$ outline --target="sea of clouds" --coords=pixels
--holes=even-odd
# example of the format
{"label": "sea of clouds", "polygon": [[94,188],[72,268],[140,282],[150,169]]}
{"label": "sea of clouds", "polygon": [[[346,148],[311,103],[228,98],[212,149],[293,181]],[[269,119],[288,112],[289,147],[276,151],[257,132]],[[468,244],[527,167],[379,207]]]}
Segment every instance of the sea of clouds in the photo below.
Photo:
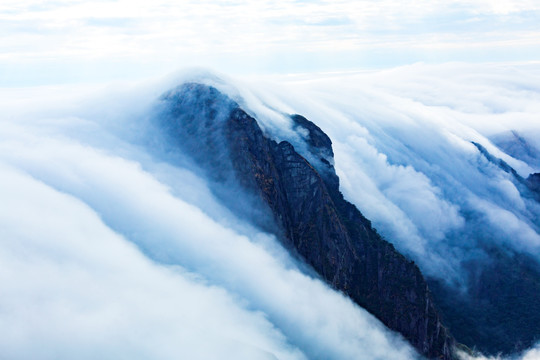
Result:
{"label": "sea of clouds", "polygon": [[[464,262],[485,256],[480,248],[492,244],[505,246],[531,255],[540,261],[540,204],[524,192],[515,177],[487,159],[472,142],[482,145],[494,156],[508,163],[523,178],[540,171],[540,66],[531,64],[511,65],[476,65],[456,63],[435,66],[419,64],[378,72],[335,74],[325,74],[317,79],[306,76],[283,78],[284,86],[253,87],[242,96],[275,137],[291,139],[276,125],[279,112],[302,114],[320,126],[332,138],[335,155],[335,165],[345,197],[356,205],[384,236],[417,262],[426,275],[460,283],[466,282],[460,265]],[[512,139],[512,131],[520,135],[537,158],[527,156],[525,150],[509,155],[495,145],[494,139]]]}
{"label": "sea of clouds", "polygon": [[[204,80],[229,94],[255,116],[271,137],[290,140],[302,150],[302,135],[292,132],[286,114],[299,113],[316,123],[332,138],[342,192],[372,221],[377,230],[418,263],[425,274],[463,283],[461,264],[467,258],[481,257],[480,242],[494,241],[539,257],[540,239],[536,218],[540,205],[520,194],[512,178],[484,158],[471,141],[480,143],[495,156],[502,158],[523,176],[540,171],[540,163],[522,161],[496,148],[489,138],[514,130],[540,150],[540,65],[490,66],[450,64],[435,66],[418,65],[369,73],[327,74],[266,79],[224,80],[193,71],[146,83],[83,87],[76,86],[0,89],[0,288],[0,357],[12,359],[124,358],[151,359],[187,358],[290,359],[415,359],[417,355],[406,342],[341,294],[334,291],[292,259],[271,234],[264,233],[230,212],[227,204],[214,196],[208,179],[181,154],[165,154],[163,148],[156,147],[151,121],[155,102],[163,92],[185,80]],[[484,236],[468,233],[472,223],[492,231]],[[522,358],[531,359],[539,352],[533,349]]]}
{"label": "sea of clouds", "polygon": [[176,359],[180,358],[291,359],[331,358],[340,359],[408,359],[417,357],[410,346],[397,335],[387,331],[379,321],[313,276],[305,274],[270,234],[265,234],[236,218],[209,191],[207,181],[195,171],[163,161],[159,150],[146,147],[150,135],[146,116],[163,88],[150,84],[134,90],[125,85],[115,88],[47,88],[2,90],[2,116],[0,129],[0,288],[0,357],[12,359]]}

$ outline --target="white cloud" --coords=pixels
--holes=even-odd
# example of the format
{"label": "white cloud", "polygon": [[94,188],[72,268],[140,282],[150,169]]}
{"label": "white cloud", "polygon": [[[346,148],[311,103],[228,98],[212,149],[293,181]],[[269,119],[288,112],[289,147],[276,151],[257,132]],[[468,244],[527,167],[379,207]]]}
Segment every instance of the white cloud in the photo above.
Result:
{"label": "white cloud", "polygon": [[[69,358],[84,348],[92,355],[143,353],[150,359],[171,356],[209,357],[223,353],[242,358],[265,357],[269,352],[280,358],[390,358],[413,358],[412,350],[361,309],[302,272],[274,239],[236,218],[210,193],[205,179],[187,167],[165,164],[159,150],[146,148],[142,139],[149,134],[144,113],[161,91],[180,79],[201,77],[201,73],[166,79],[167,85],[151,83],[121,86],[122,96],[115,87],[10,89],[0,91],[0,156],[3,206],[0,215],[3,233],[0,257],[5,263],[0,281],[8,293],[0,301],[0,329],[7,329],[5,353],[14,358],[30,358],[45,343],[47,352]],[[315,81],[313,75],[282,77],[281,86],[253,79],[221,85],[258,117],[266,130],[280,137],[292,137],[284,113],[297,112],[318,124],[332,139],[343,193],[374,223],[375,228],[416,261],[425,273],[453,281],[461,276],[460,262],[476,254],[481,240],[497,241],[537,257],[539,242],[538,230],[531,216],[540,212],[536,203],[520,195],[512,177],[487,160],[470,141],[482,143],[490,153],[505,160],[525,176],[539,167],[513,158],[489,142],[490,135],[515,129],[533,144],[538,144],[539,87],[540,69],[538,64],[506,65],[456,63],[436,66],[414,65],[385,71],[323,74]],[[92,101],[79,98],[78,92],[92,95]],[[468,230],[472,228],[485,230],[482,236]],[[215,330],[206,335],[207,326]]]}
{"label": "white cloud", "polygon": [[2,240],[0,252],[3,295],[0,301],[1,345],[0,356],[12,359],[39,358],[45,359],[92,358],[125,358],[162,359],[175,357],[212,358],[228,355],[245,359],[262,358],[306,359],[300,352],[287,344],[285,339],[262,314],[246,310],[229,294],[221,289],[200,284],[181,268],[159,266],[150,262],[132,245],[106,227],[94,212],[78,200],[54,190],[40,182],[8,167],[2,166],[2,205],[0,215],[2,227]]}
{"label": "white cloud", "polygon": [[509,356],[487,356],[481,355],[473,356],[463,353],[459,354],[460,360],[535,360],[540,358],[540,345],[537,345],[527,351],[526,351],[519,355]]}
{"label": "white cloud", "polygon": [[[0,162],[2,207],[0,213],[2,275],[0,279],[3,295],[0,301],[0,356],[17,359],[32,358],[171,358],[270,358],[289,359],[320,358],[415,359],[414,351],[398,336],[387,331],[382,324],[342,295],[331,290],[320,281],[302,273],[273,237],[258,231],[232,216],[209,192],[204,179],[187,169],[161,163],[159,150],[142,147],[133,134],[147,130],[141,118],[132,117],[133,106],[140,110],[139,98],[148,96],[148,90],[127,102],[107,91],[98,106],[73,99],[64,105],[65,95],[40,97],[49,89],[37,89],[27,95],[30,100],[8,106],[10,117],[0,119]],[[123,108],[127,113],[115,119]]]}

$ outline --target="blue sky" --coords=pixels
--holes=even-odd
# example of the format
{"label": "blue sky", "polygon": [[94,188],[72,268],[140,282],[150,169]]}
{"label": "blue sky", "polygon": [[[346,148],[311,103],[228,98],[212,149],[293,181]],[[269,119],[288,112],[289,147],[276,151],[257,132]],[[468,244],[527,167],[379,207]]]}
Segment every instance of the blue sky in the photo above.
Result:
{"label": "blue sky", "polygon": [[176,1],[158,0],[154,1],[128,0],[79,1],[3,0],[0,7],[0,86],[17,86],[82,82],[96,82],[157,76],[186,67],[201,66],[236,75],[256,74],[321,72],[393,67],[417,62],[438,63],[454,61],[475,62],[540,62],[540,2],[527,0],[501,0],[496,2],[484,0],[353,1],[349,0],[325,1],[260,1],[236,0]]}

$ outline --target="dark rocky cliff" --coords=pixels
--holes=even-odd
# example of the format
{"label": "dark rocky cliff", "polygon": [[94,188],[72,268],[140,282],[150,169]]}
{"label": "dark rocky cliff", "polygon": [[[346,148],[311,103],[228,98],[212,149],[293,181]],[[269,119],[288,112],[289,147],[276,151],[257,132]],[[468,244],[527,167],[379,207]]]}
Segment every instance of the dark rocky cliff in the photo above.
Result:
{"label": "dark rocky cliff", "polygon": [[233,181],[256,198],[259,206],[266,207],[276,225],[277,235],[324,279],[335,288],[343,292],[382,321],[388,327],[400,333],[425,356],[432,358],[452,359],[453,339],[442,324],[425,281],[417,266],[396,251],[393,245],[382,239],[356,207],[344,199],[339,189],[339,180],[334,171],[331,141],[317,126],[299,115],[292,115],[293,129],[300,127],[306,136],[306,145],[312,164],[298,153],[293,145],[286,141],[278,143],[265,135],[255,119],[242,110],[238,104],[212,87],[200,84],[188,83],[163,96],[160,124],[173,142],[189,154],[217,181]]}

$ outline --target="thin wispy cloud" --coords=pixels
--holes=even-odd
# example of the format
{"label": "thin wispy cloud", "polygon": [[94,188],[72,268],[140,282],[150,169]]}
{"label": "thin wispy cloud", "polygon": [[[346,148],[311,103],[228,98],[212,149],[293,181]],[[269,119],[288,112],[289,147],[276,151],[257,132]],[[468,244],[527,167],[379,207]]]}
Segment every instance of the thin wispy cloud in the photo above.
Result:
{"label": "thin wispy cloud", "polygon": [[68,78],[59,68],[63,69],[73,78],[88,80],[101,78],[95,68],[99,67],[110,76],[129,78],[160,74],[183,66],[203,65],[234,72],[290,72],[400,65],[418,61],[439,62],[451,60],[490,61],[532,60],[538,58],[539,35],[537,29],[539,9],[535,2],[439,1],[402,2],[394,1],[340,1],[336,2],[262,1],[191,1],[173,2],[160,0],[156,2],[130,1],[112,1],[44,2],[40,1],[4,2],[0,8],[0,27],[4,36],[0,39],[1,83],[31,83],[31,76],[39,83]]}

